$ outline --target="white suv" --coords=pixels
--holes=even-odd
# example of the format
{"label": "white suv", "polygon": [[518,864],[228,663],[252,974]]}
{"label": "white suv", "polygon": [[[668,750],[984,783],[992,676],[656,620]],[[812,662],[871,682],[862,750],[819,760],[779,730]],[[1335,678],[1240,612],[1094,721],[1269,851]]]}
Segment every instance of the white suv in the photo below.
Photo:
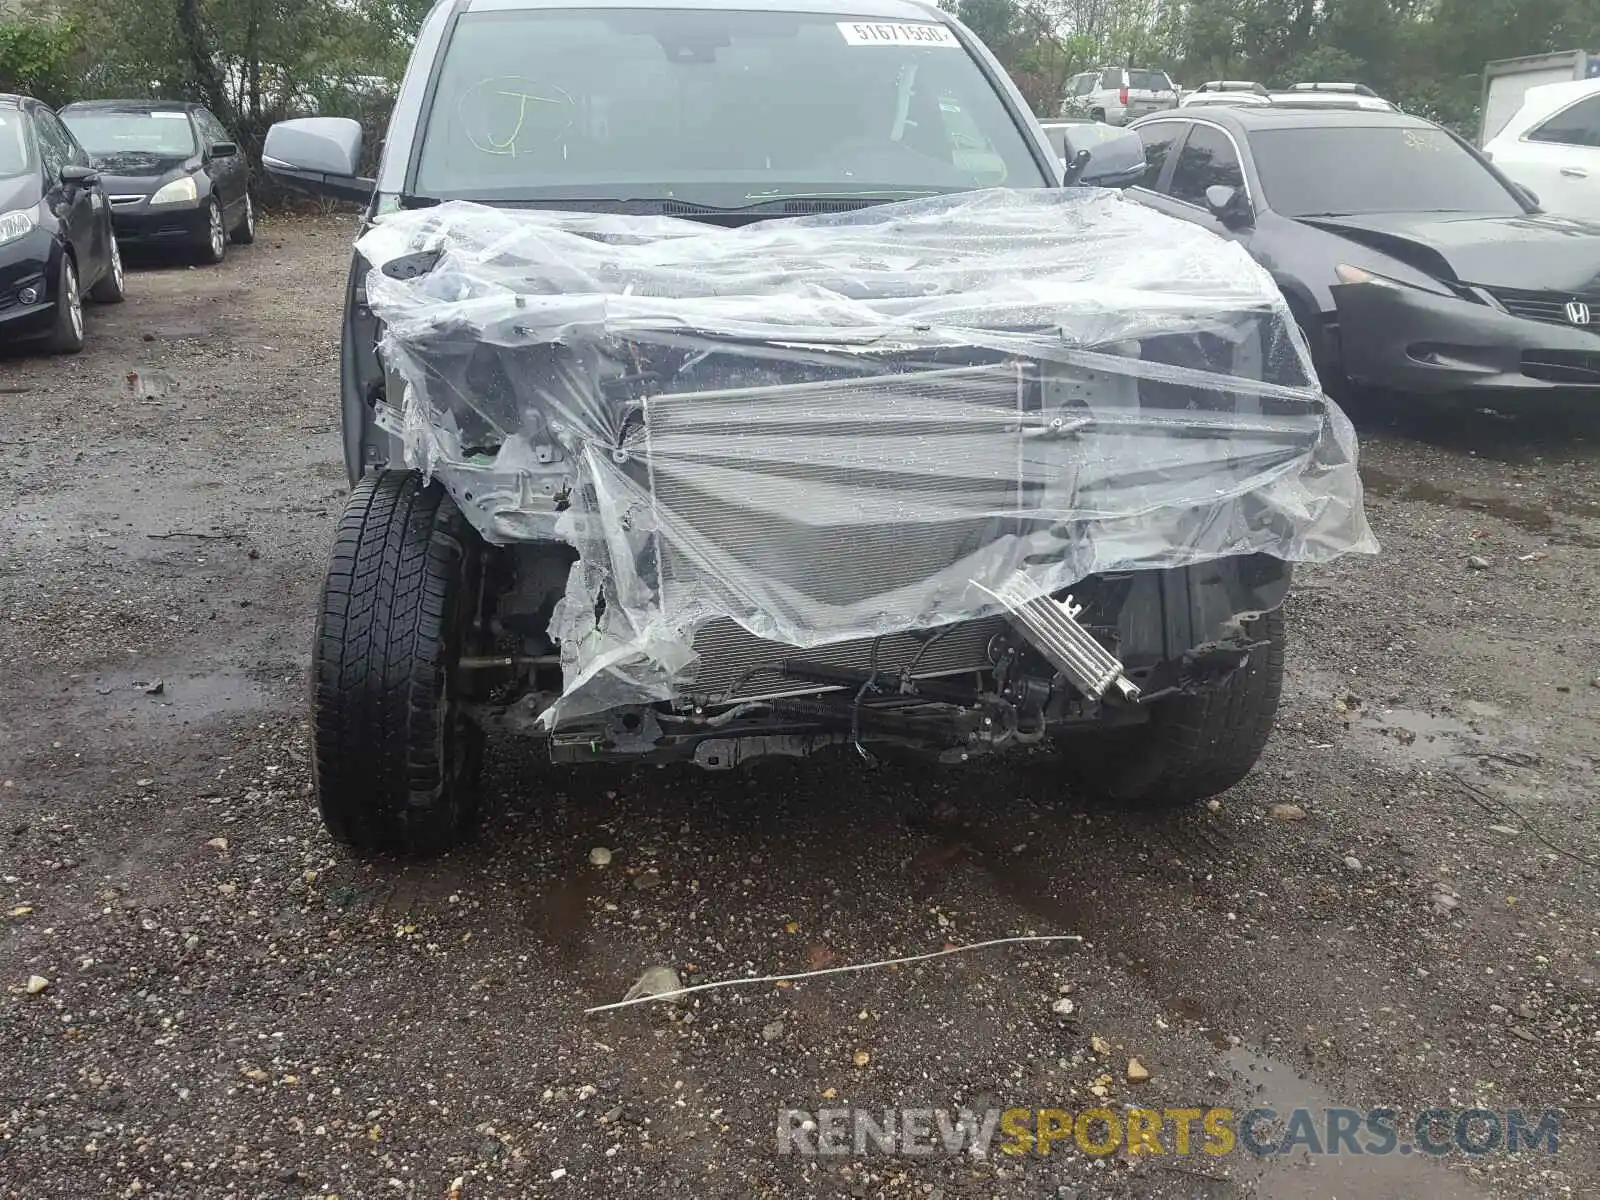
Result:
{"label": "white suv", "polygon": [[1060,108],[1061,116],[1081,116],[1119,126],[1152,113],[1178,107],[1178,90],[1164,71],[1150,69],[1110,67],[1077,75],[1069,80]]}
{"label": "white suv", "polygon": [[1485,155],[1507,176],[1536,194],[1541,208],[1554,213],[1591,219],[1600,218],[1600,78],[1539,85],[1527,90],[1521,108],[1484,148]]}

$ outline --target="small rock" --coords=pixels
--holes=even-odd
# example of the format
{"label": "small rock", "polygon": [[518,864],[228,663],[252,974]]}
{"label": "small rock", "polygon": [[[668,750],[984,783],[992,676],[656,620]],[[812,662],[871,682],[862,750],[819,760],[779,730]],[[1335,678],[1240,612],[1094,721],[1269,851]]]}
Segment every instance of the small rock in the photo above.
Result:
{"label": "small rock", "polygon": [[1207,810],[1214,813],[1220,811],[1222,806],[1220,800],[1215,798],[1211,798],[1206,801],[1206,806]]}
{"label": "small rock", "polygon": [[1129,1082],[1144,1082],[1149,1080],[1151,1072],[1136,1058],[1129,1058],[1126,1070],[1126,1076]]}
{"label": "small rock", "polygon": [[1299,821],[1305,819],[1307,814],[1303,808],[1298,805],[1290,803],[1279,803],[1271,806],[1270,815],[1273,819],[1284,821]]}
{"label": "small rock", "polygon": [[1091,1038],[1091,1047],[1095,1053],[1103,1056],[1111,1053],[1112,1048],[1109,1042],[1097,1035]]}
{"label": "small rock", "polygon": [[1495,824],[1488,827],[1489,831],[1504,836],[1518,836],[1520,832],[1517,828],[1502,824]]}
{"label": "small rock", "polygon": [[158,696],[164,694],[164,681],[160,678],[143,685],[141,690],[147,695]]}
{"label": "small rock", "polygon": [[205,843],[207,847],[220,852],[226,852],[229,848],[229,843],[227,838],[223,837],[214,837]]}
{"label": "small rock", "polygon": [[1433,894],[1431,898],[1431,904],[1435,911],[1443,915],[1447,915],[1457,909],[1460,904],[1459,898],[1452,893],[1439,891]]}
{"label": "small rock", "polygon": [[550,1177],[552,1181],[558,1181],[566,1177],[567,1173],[566,1168],[555,1168],[550,1173]]}
{"label": "small rock", "polygon": [[659,871],[653,868],[640,873],[633,881],[635,888],[639,890],[650,890],[660,885],[661,881],[661,876]]}
{"label": "small rock", "polygon": [[1590,687],[1600,689],[1600,676],[1596,676],[1590,680]]}
{"label": "small rock", "polygon": [[624,1110],[623,1105],[618,1104],[604,1114],[599,1119],[599,1123],[605,1125],[614,1124],[621,1119]]}
{"label": "small rock", "polygon": [[1535,1010],[1526,1003],[1522,1003],[1515,1006],[1513,1010],[1518,1017],[1524,1020],[1533,1020],[1536,1016]]}
{"label": "small rock", "polygon": [[265,1070],[258,1067],[251,1067],[242,1071],[243,1076],[257,1083],[266,1083],[270,1078],[268,1074]]}
{"label": "small rock", "polygon": [[1363,870],[1363,864],[1356,856],[1346,856],[1343,860],[1343,865],[1348,869],[1354,872],[1359,872]]}
{"label": "small rock", "polygon": [[1513,1035],[1526,1042],[1535,1043],[1539,1040],[1536,1035],[1525,1027],[1520,1025],[1514,1025],[1510,1027],[1510,1031]]}
{"label": "small rock", "polygon": [[1068,998],[1063,998],[1054,1002],[1051,1007],[1053,1012],[1058,1016],[1067,1017],[1073,1015],[1075,1008],[1074,1002]]}
{"label": "small rock", "polygon": [[864,1050],[857,1050],[852,1057],[852,1061],[855,1067],[860,1068],[865,1068],[870,1062],[870,1054]]}
{"label": "small rock", "polygon": [[783,1038],[785,1031],[784,1021],[778,1020],[764,1025],[760,1034],[765,1042],[773,1042]]}
{"label": "small rock", "polygon": [[612,862],[612,853],[607,847],[594,847],[589,853],[589,862],[596,867],[604,868]]}
{"label": "small rock", "polygon": [[1466,559],[1468,567],[1474,570],[1486,570],[1490,568],[1491,564],[1491,560],[1479,555],[1471,555]]}
{"label": "small rock", "polygon": [[44,977],[37,975],[30,975],[25,984],[25,990],[27,994],[32,995],[40,994],[50,987],[51,981]]}
{"label": "small rock", "polygon": [[593,1097],[598,1094],[598,1090],[594,1085],[586,1084],[579,1088],[577,1095],[578,1101],[585,1101]]}
{"label": "small rock", "polygon": [[649,996],[662,998],[674,1003],[681,1003],[683,986],[677,972],[669,966],[654,966],[646,969],[624,996],[623,1000],[633,1000]]}

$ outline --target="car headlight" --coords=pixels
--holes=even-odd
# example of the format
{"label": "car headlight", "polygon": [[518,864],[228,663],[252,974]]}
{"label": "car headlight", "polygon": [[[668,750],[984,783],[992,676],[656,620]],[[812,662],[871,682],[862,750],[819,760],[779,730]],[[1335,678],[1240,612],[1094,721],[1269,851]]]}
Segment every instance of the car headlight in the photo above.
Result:
{"label": "car headlight", "polygon": [[199,196],[195,178],[187,176],[168,183],[159,188],[151,198],[150,204],[154,205],[196,201]]}
{"label": "car headlight", "polygon": [[35,209],[11,210],[0,215],[0,245],[14,241],[26,235],[34,229],[37,220]]}
{"label": "car headlight", "polygon": [[1442,285],[1431,282],[1417,282],[1401,280],[1386,276],[1349,264],[1338,264],[1335,271],[1338,281],[1347,284],[1370,284],[1398,289],[1419,290],[1441,295],[1453,295],[1450,291]]}

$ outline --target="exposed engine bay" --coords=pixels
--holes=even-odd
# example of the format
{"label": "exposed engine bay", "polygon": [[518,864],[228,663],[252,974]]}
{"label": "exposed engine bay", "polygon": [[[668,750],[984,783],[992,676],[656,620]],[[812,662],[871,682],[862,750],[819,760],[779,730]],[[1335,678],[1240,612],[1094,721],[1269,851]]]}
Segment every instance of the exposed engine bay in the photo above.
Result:
{"label": "exposed engine bay", "polygon": [[1239,248],[1102,191],[978,192],[729,229],[671,218],[492,209],[457,202],[389,216],[362,239],[369,303],[387,331],[379,348],[391,380],[373,418],[391,436],[390,462],[440,480],[484,543],[473,641],[461,656],[459,689],[480,722],[540,734],[558,760],[645,755],[725,768],[751,757],[878,741],[931,747],[951,761],[1073,730],[1142,722],[1158,699],[1219,685],[1260,646],[1251,626],[1283,602],[1292,565],[1375,548],[1362,513],[1351,427],[1320,389],[1277,287]]}

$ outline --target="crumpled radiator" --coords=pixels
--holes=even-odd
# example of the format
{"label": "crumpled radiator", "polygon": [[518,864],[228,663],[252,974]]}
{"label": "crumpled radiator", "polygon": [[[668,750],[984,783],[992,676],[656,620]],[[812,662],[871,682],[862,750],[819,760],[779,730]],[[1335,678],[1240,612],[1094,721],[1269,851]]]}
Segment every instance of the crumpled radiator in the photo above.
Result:
{"label": "crumpled radiator", "polygon": [[645,401],[645,433],[662,618],[670,625],[697,624],[694,695],[722,699],[815,692],[819,685],[784,678],[774,668],[785,659],[894,674],[914,664],[919,678],[988,667],[990,641],[1006,624],[992,619],[930,639],[903,632],[879,639],[871,635],[799,650],[776,637],[758,637],[723,617],[699,625],[695,615],[728,599],[730,609],[792,615],[795,627],[871,632],[916,617],[935,627],[940,596],[971,609],[968,582],[977,564],[995,565],[1016,555],[1044,488],[1025,462],[1024,426],[1039,421],[1036,376],[1028,364],[996,364],[775,386],[657,395]]}

